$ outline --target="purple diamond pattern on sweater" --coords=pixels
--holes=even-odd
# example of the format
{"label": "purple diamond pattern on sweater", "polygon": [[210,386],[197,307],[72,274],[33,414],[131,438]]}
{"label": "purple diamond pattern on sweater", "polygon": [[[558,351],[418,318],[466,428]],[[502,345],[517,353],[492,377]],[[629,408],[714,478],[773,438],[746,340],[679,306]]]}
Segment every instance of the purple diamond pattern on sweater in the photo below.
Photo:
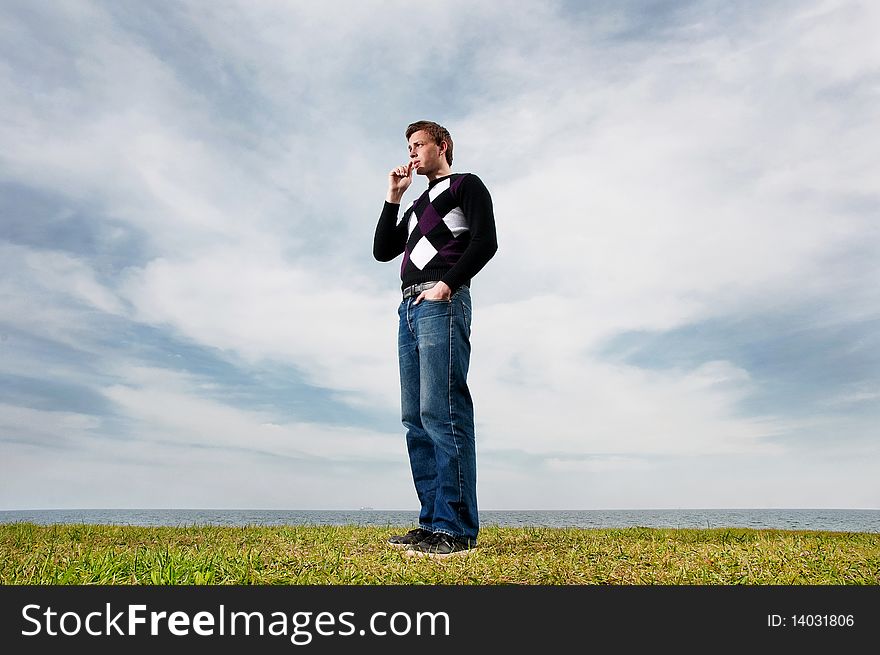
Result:
{"label": "purple diamond pattern on sweater", "polygon": [[406,249],[403,254],[403,256],[401,266],[401,275],[402,275],[406,268],[409,261],[409,253]]}
{"label": "purple diamond pattern on sweater", "polygon": [[424,209],[418,219],[419,230],[425,235],[429,234],[442,220],[442,218],[437,212],[432,204],[428,204]]}
{"label": "purple diamond pattern on sweater", "polygon": [[466,247],[466,243],[462,240],[452,239],[441,248],[438,253],[444,260],[451,261],[457,259],[464,251]]}

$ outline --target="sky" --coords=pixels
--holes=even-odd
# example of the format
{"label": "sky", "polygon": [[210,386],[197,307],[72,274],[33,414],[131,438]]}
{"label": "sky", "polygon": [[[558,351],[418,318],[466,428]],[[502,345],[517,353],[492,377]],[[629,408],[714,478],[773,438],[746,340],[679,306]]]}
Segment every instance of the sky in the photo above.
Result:
{"label": "sky", "polygon": [[[473,281],[471,384],[477,425],[478,497],[480,509],[880,508],[880,41],[880,4],[864,1],[540,2],[181,2],[12,0],[0,10],[0,509],[103,508],[417,509],[400,418],[396,346],[399,264],[374,261],[371,244],[391,169],[407,160],[405,125],[424,118],[446,125],[455,141],[453,172],[476,172],[492,193],[500,249]],[[403,203],[421,194],[428,180],[417,177]]]}

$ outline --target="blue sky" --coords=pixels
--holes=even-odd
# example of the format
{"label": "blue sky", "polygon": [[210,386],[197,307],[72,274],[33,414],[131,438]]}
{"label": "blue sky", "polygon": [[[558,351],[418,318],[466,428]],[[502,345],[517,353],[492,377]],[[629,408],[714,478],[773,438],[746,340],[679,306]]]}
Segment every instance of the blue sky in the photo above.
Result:
{"label": "blue sky", "polygon": [[471,384],[476,403],[479,501],[483,509],[742,507],[880,508],[880,256],[880,160],[877,156],[878,7],[858,2],[642,2],[446,3],[132,2],[6,2],[0,15],[0,509],[118,507],[331,509],[361,507],[416,509],[399,416],[395,346],[399,266],[372,260],[372,235],[385,193],[387,171],[406,160],[405,125],[426,117],[448,126],[455,141],[455,171],[476,171],[494,194],[499,253],[475,280]]}

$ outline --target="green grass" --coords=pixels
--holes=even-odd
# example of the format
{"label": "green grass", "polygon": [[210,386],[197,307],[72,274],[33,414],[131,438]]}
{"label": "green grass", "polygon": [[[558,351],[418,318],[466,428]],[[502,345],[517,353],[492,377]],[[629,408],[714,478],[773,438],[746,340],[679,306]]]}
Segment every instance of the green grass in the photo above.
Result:
{"label": "green grass", "polygon": [[384,542],[388,536],[408,528],[342,526],[226,527],[150,527],[15,523],[0,525],[0,583],[7,585],[76,584],[196,585],[235,584],[382,584],[671,585],[880,585],[880,534],[737,529],[584,529],[483,527],[478,548],[467,556],[440,561],[424,558],[407,558]]}

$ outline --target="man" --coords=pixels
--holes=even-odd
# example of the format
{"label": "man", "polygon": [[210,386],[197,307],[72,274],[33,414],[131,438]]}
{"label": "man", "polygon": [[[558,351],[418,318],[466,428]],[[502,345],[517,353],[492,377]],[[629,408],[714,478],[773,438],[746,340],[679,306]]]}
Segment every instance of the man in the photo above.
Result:
{"label": "man", "polygon": [[[409,162],[390,171],[387,196],[375,232],[373,252],[377,261],[390,261],[402,253],[402,301],[399,307],[398,351],[401,389],[401,410],[413,480],[420,504],[419,527],[388,539],[392,545],[406,549],[406,554],[443,558],[475,548],[479,529],[476,490],[476,461],[473,405],[467,382],[470,355],[471,301],[469,288],[471,280],[496,253],[497,243],[491,196],[482,181],[473,173],[452,173],[453,142],[448,130],[434,122],[421,121],[409,125],[405,132],[409,150]],[[398,217],[400,203],[416,172],[428,178],[428,189]]]}

